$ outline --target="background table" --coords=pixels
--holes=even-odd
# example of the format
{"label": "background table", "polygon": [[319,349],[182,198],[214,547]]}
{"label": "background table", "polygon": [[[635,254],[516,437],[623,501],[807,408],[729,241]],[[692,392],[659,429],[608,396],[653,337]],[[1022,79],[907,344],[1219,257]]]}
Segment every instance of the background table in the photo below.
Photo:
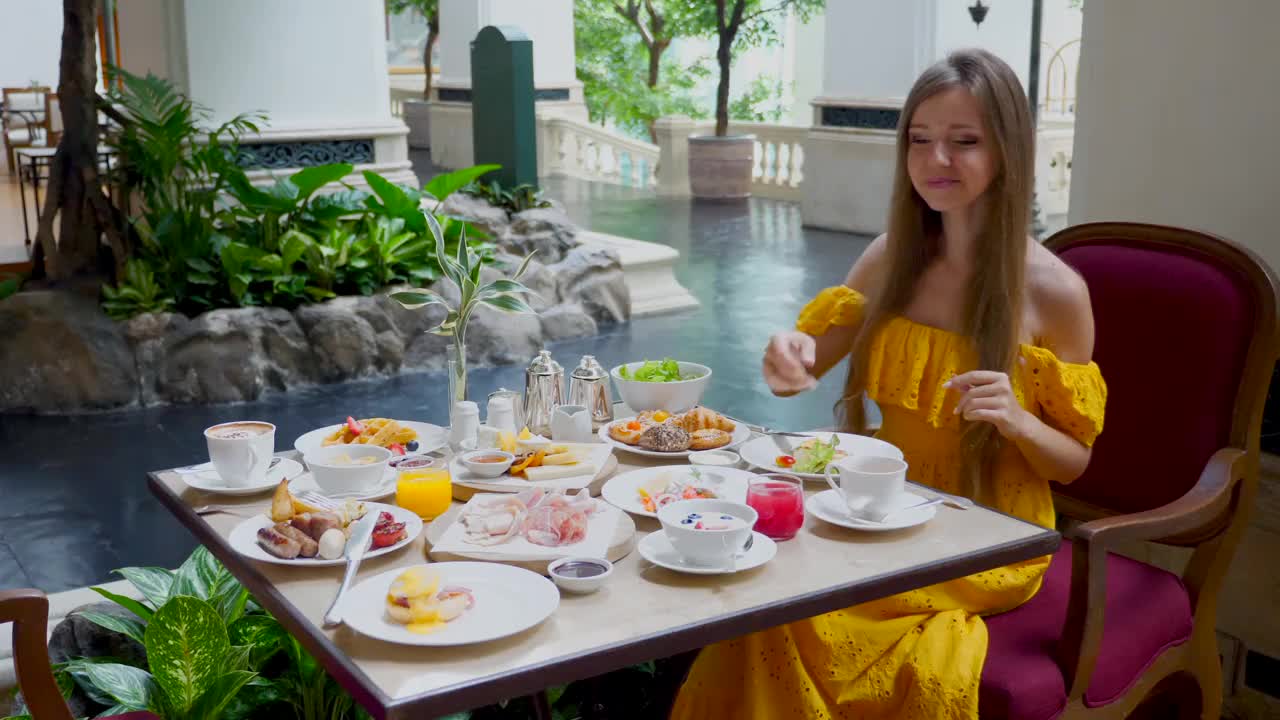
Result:
{"label": "background table", "polygon": [[[235,553],[225,539],[242,518],[221,514],[197,516],[191,508],[208,503],[239,505],[246,515],[267,510],[270,495],[238,500],[191,491],[175,473],[165,471],[148,474],[151,491],[329,671],[376,718],[434,717],[536,692],[544,688],[685,651],[818,614],[1050,553],[1059,546],[1058,533],[982,507],[964,510],[942,506],[932,521],[916,528],[886,533],[864,533],[831,526],[810,516],[795,539],[780,542],[776,558],[760,568],[731,575],[699,576],[676,573],[651,565],[635,552],[619,561],[605,589],[587,596],[563,595],[559,609],[542,624],[507,639],[456,648],[405,647],[367,638],[345,627],[324,630],[319,622],[340,582],[344,568],[307,569],[257,563]],[[422,536],[402,551],[362,562],[357,581],[386,571],[426,562]],[[620,452],[618,473],[667,463]],[[656,520],[635,516],[638,538],[660,528]],[[810,493],[826,487],[809,484]]]}

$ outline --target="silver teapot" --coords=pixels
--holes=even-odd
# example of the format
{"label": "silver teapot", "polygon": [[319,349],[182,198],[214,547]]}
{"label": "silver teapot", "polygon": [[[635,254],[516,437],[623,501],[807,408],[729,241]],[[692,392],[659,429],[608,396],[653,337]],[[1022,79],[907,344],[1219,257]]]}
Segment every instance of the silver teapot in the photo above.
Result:
{"label": "silver teapot", "polygon": [[524,423],[533,433],[549,437],[550,429],[554,411],[557,406],[564,404],[564,368],[552,358],[549,351],[543,349],[526,370],[526,384],[523,402]]}
{"label": "silver teapot", "polygon": [[592,355],[585,355],[571,374],[568,393],[568,404],[586,407],[590,412],[593,425],[596,428],[613,421],[613,404],[609,387],[610,380],[607,372]]}

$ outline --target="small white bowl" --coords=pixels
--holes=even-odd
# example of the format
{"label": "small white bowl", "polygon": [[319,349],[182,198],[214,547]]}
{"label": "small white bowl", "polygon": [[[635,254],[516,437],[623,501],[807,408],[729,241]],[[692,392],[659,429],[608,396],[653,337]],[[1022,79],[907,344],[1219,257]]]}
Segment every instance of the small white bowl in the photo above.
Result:
{"label": "small white bowl", "polygon": [[699,404],[708,386],[712,373],[711,368],[696,363],[678,362],[681,376],[694,375],[693,379],[668,382],[647,382],[621,378],[620,371],[624,366],[632,373],[644,365],[642,361],[616,366],[610,372],[615,387],[626,406],[637,412],[663,410],[675,413],[686,412]]}
{"label": "small white bowl", "polygon": [[[726,563],[733,555],[740,553],[750,536],[758,519],[758,512],[747,504],[719,499],[693,499],[675,501],[658,509],[657,515],[663,530],[675,550],[689,563],[701,565],[714,565]],[[745,525],[727,529],[698,529],[680,522],[691,513],[732,515],[742,521]]]}
{"label": "small white bowl", "polygon": [[[597,591],[603,586],[612,573],[613,565],[606,559],[587,557],[567,557],[552,562],[548,567],[548,573],[555,584],[562,589],[570,593],[585,594]],[[589,565],[604,570],[588,577],[577,577],[561,572],[568,572],[569,568]]]}
{"label": "small white bowl", "polygon": [[715,449],[711,450],[693,452],[688,455],[689,462],[693,465],[706,467],[735,468],[740,467],[741,457],[735,452],[727,450]]}
{"label": "small white bowl", "polygon": [[[382,481],[387,465],[393,454],[389,449],[371,445],[346,444],[319,448],[307,454],[304,459],[322,493],[329,495],[351,494],[372,489]],[[344,455],[353,460],[372,457],[374,461],[367,464],[338,464],[333,461]]]}
{"label": "small white bowl", "polygon": [[[513,454],[493,449],[469,451],[460,456],[460,462],[467,471],[473,475],[486,478],[495,478],[504,474],[511,466],[516,458]],[[494,456],[501,457],[502,461],[492,462],[477,462],[475,459],[484,456]]]}

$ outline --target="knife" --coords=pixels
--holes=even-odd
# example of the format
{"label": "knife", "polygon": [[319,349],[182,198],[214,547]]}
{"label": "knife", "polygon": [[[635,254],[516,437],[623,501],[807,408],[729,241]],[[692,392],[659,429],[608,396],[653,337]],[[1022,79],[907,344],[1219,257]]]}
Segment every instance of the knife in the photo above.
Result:
{"label": "knife", "polygon": [[337,609],[341,599],[350,586],[356,575],[361,561],[369,544],[372,533],[377,521],[378,513],[374,511],[368,511],[365,516],[356,523],[346,544],[345,553],[347,564],[343,580],[332,603],[324,615],[323,622],[324,627],[331,627],[341,624],[342,618]]}

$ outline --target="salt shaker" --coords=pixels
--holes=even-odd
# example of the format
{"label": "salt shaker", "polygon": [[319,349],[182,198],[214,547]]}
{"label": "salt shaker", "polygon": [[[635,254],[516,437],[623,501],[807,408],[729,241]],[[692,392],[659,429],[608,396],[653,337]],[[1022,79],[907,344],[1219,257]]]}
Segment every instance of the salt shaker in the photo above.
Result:
{"label": "salt shaker", "polygon": [[586,407],[590,412],[593,426],[598,427],[613,421],[613,405],[609,388],[609,376],[593,355],[585,355],[571,374],[568,395],[568,404]]}
{"label": "salt shaker", "polygon": [[456,451],[475,447],[479,428],[479,407],[474,401],[460,401],[455,404],[453,412],[449,438],[450,447]]}
{"label": "salt shaker", "polygon": [[523,403],[526,426],[534,433],[548,436],[554,409],[563,403],[563,389],[564,369],[551,356],[550,351],[542,350],[526,369],[526,385]]}
{"label": "salt shaker", "polygon": [[494,430],[509,432],[513,434],[517,432],[513,398],[508,395],[495,393],[488,398],[486,425]]}

